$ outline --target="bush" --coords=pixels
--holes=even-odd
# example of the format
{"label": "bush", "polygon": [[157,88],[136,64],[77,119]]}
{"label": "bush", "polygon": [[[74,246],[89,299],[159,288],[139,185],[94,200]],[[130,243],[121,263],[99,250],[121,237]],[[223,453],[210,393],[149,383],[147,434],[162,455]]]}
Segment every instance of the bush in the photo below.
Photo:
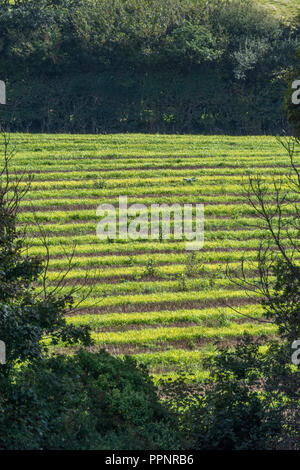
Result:
{"label": "bush", "polygon": [[180,446],[179,435],[172,427],[172,415],[160,402],[156,390],[146,369],[139,365],[130,357],[116,358],[103,351],[96,353],[81,351],[72,357],[60,356],[41,360],[26,366],[22,366],[15,374],[14,383],[4,390],[1,382],[0,417],[0,449],[117,449],[175,449]]}
{"label": "bush", "polygon": [[205,366],[210,370],[210,377],[205,383],[190,385],[182,378],[175,383],[161,384],[162,389],[171,410],[177,414],[185,447],[189,449],[206,450],[258,450],[299,449],[300,444],[298,431],[300,422],[299,406],[300,402],[300,371],[291,365],[291,351],[290,344],[269,343],[267,353],[260,351],[259,344],[246,336],[235,349],[222,351],[215,357],[206,362]]}

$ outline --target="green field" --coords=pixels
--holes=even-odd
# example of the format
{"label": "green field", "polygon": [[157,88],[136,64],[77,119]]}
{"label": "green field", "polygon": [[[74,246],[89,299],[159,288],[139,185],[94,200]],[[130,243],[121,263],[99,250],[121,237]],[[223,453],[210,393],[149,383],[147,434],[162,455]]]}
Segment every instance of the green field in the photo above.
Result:
{"label": "green field", "polygon": [[260,0],[258,1],[269,9],[269,10],[274,12],[275,14],[291,20],[296,16],[298,11],[299,11],[299,1],[297,0],[271,0],[273,1],[265,0]]}
{"label": "green field", "polygon": [[[12,163],[16,171],[32,171],[35,175],[31,191],[22,202],[19,224],[29,224],[27,230],[31,254],[45,254],[36,221],[40,224],[49,238],[51,261],[48,281],[52,284],[67,266],[66,254],[72,252],[74,242],[76,246],[73,270],[68,274],[65,290],[83,283],[86,270],[88,274],[87,284],[81,288],[83,293],[92,287],[91,295],[81,303],[80,310],[68,318],[71,323],[91,325],[97,346],[104,347],[115,354],[132,353],[142,362],[148,365],[155,376],[174,375],[180,371],[203,377],[202,359],[216,351],[216,340],[223,345],[232,345],[245,330],[255,336],[275,333],[273,326],[263,324],[237,314],[229,306],[237,307],[244,314],[259,318],[262,312],[257,298],[248,296],[229,282],[225,275],[226,263],[230,263],[232,269],[237,269],[243,257],[250,276],[255,276],[252,263],[263,232],[246,226],[253,221],[253,211],[246,203],[242,184],[248,175],[261,174],[270,185],[273,176],[279,177],[287,172],[288,157],[274,137],[179,136],[147,135],[41,135],[13,134],[10,139],[16,146],[16,154]],[[185,248],[185,242],[172,240],[100,241],[96,235],[96,208],[101,202],[117,204],[119,195],[128,195],[128,203],[205,203],[205,247],[193,256]]]}

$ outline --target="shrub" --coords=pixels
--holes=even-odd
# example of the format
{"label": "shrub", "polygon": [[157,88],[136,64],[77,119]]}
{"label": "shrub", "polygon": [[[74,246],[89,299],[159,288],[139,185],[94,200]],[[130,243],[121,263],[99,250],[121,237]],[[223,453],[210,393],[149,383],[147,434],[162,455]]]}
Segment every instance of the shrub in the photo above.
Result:
{"label": "shrub", "polygon": [[235,349],[221,351],[217,356],[206,361],[205,365],[210,371],[210,377],[205,383],[190,385],[182,377],[174,383],[160,384],[171,410],[177,414],[185,448],[201,450],[253,450],[298,449],[300,444],[298,431],[300,422],[299,406],[300,402],[300,370],[292,367],[290,344],[270,343],[267,353],[260,351],[260,345],[246,336]]}
{"label": "shrub", "polygon": [[158,394],[146,369],[127,356],[123,359],[114,357],[102,350],[96,353],[90,353],[82,350],[73,356],[60,356],[44,359],[20,368],[15,374],[15,379],[6,390],[1,389],[0,420],[0,449],[126,449],[130,450],[141,449],[175,449],[180,446],[179,433],[172,429],[172,415],[159,401]]}

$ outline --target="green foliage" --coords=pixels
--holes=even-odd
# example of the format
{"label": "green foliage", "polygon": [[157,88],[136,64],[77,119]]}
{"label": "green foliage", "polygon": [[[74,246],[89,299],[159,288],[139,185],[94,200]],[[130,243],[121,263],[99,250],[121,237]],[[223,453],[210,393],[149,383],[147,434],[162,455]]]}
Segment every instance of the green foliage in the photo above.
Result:
{"label": "green foliage", "polygon": [[174,382],[160,384],[169,406],[178,416],[186,447],[201,450],[244,450],[299,449],[298,431],[300,422],[299,407],[300,397],[299,393],[300,377],[299,368],[292,368],[290,344],[271,343],[266,353],[262,352],[258,343],[245,336],[235,349],[222,351],[218,354],[203,361],[210,371],[210,378],[201,384],[187,385],[183,376]]}
{"label": "green foliage", "polygon": [[147,261],[144,272],[143,271],[143,276],[148,277],[155,277],[157,274],[157,263],[154,256],[147,258]]}
{"label": "green foliage", "polygon": [[275,280],[274,289],[270,297],[263,300],[263,305],[265,312],[265,316],[270,319],[274,319],[276,324],[278,325],[280,334],[285,338],[291,341],[296,340],[300,338],[300,267],[297,265],[290,265],[279,259],[274,265],[274,270]]}
{"label": "green foliage", "polygon": [[1,3],[0,20],[2,26],[0,68],[1,77],[6,80],[11,107],[6,108],[3,118],[12,129],[48,132],[167,132],[256,134],[280,132],[282,128],[281,96],[285,88],[283,72],[294,63],[296,39],[292,28],[253,1],[240,0],[207,2],[203,0],[190,1],[168,0],[59,0],[55,2],[48,0],[24,1],[12,3]]}
{"label": "green foliage", "polygon": [[74,357],[61,356],[40,360],[28,366],[24,366],[15,372],[15,382],[8,385],[0,380],[1,395],[0,404],[0,449],[51,449],[114,449],[118,450],[155,449],[177,449],[179,445],[179,434],[172,430],[172,415],[159,401],[157,392],[146,369],[137,365],[134,359],[128,357],[124,359],[116,358],[102,350],[97,353],[79,352]]}
{"label": "green foliage", "polygon": [[185,20],[182,25],[174,29],[171,34],[166,37],[166,57],[178,64],[182,63],[183,65],[198,64],[217,61],[221,56],[223,51],[217,47],[216,41],[211,32],[204,26],[200,24],[195,24]]}

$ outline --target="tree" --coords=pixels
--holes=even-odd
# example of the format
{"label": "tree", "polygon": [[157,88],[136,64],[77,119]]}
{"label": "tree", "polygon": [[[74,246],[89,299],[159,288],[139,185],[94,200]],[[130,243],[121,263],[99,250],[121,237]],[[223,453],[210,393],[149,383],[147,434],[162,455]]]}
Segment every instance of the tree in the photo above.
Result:
{"label": "tree", "polygon": [[21,0],[17,2],[0,2],[1,37],[0,42],[0,76],[7,81],[10,92],[10,98],[5,114],[5,122],[15,131],[54,132],[163,132],[254,134],[281,132],[283,125],[281,96],[285,89],[284,72],[293,64],[296,46],[296,35],[292,27],[254,0],[99,0]]}

